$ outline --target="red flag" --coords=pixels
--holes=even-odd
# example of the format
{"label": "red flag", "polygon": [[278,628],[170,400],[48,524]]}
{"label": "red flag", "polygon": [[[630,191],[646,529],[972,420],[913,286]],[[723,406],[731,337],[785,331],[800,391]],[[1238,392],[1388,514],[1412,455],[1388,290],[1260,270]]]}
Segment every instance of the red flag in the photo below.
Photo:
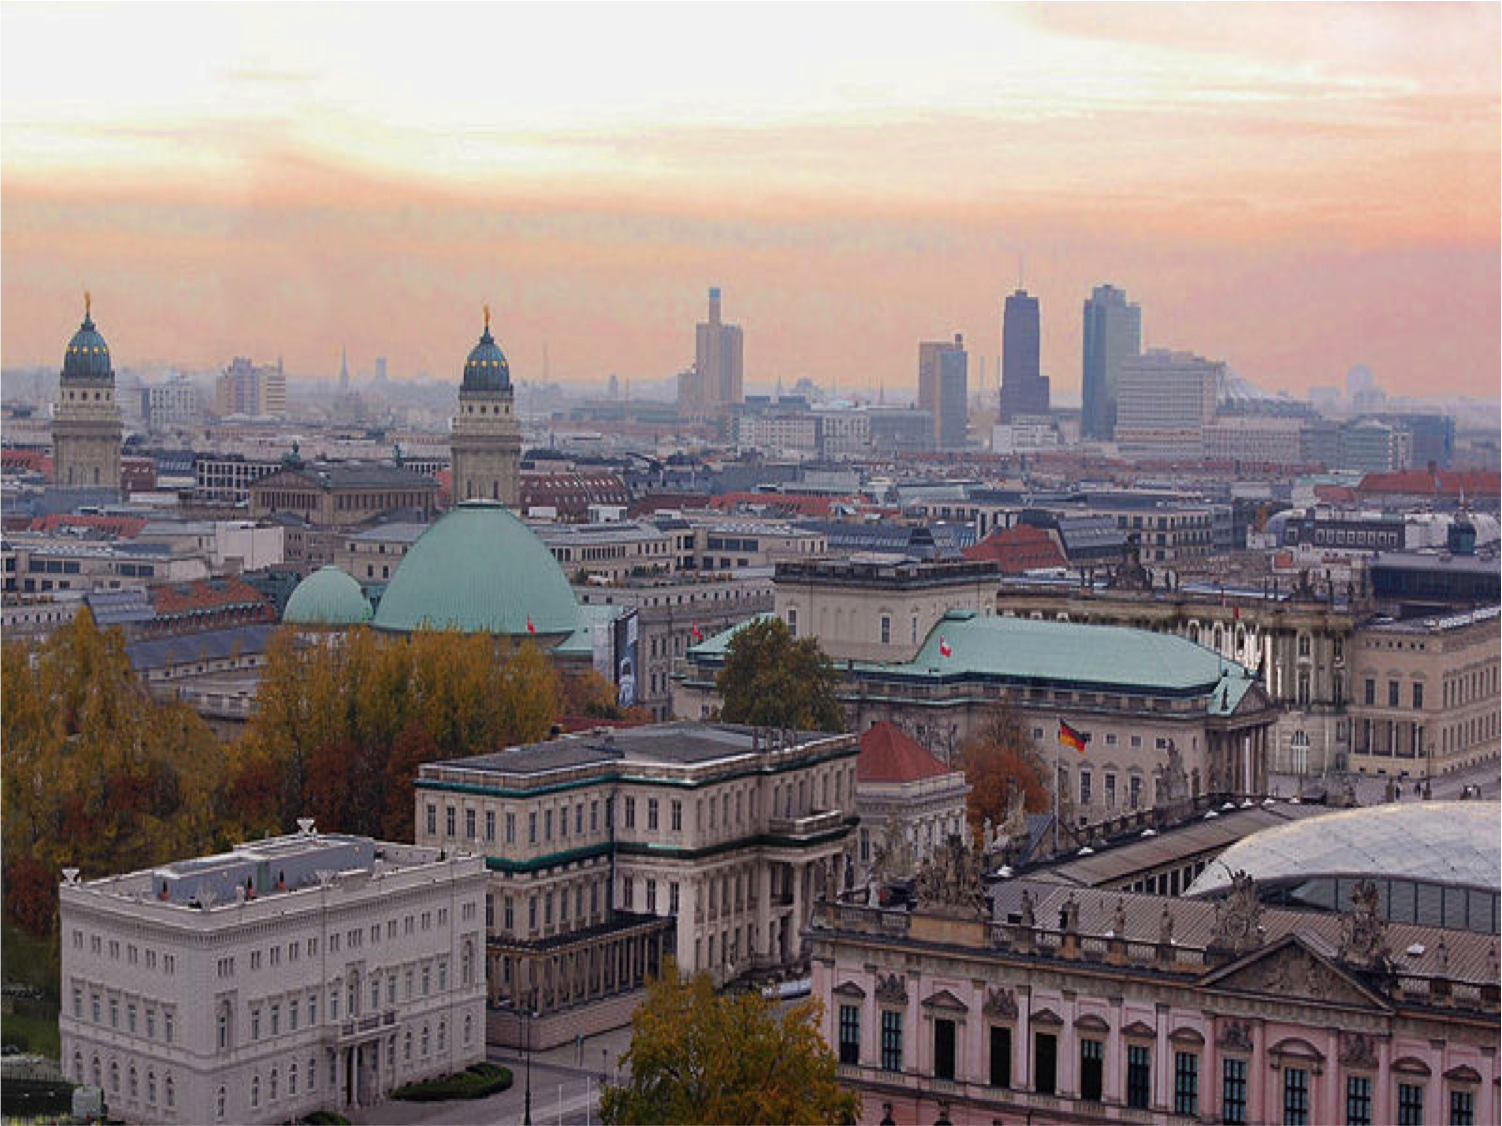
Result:
{"label": "red flag", "polygon": [[691,627],[691,632],[695,641],[702,641],[704,636],[695,622]]}
{"label": "red flag", "polygon": [[534,634],[537,632],[534,624],[531,618],[530,614],[527,615],[527,632],[530,634]]}
{"label": "red flag", "polygon": [[943,635],[941,635],[939,646],[939,651],[942,657],[948,658],[952,656],[952,649]]}
{"label": "red flag", "polygon": [[1233,621],[1239,622],[1240,612],[1239,605],[1233,607]]}

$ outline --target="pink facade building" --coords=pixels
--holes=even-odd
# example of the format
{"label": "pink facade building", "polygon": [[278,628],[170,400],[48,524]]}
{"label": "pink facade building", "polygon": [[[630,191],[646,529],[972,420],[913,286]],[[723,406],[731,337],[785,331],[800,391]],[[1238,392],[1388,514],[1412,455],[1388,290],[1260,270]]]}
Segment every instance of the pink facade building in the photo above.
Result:
{"label": "pink facade building", "polygon": [[970,853],[954,846],[918,878],[918,904],[912,911],[823,903],[812,932],[814,993],[825,1004],[825,1035],[840,1059],[841,1080],[863,1096],[863,1123],[1201,1122],[1230,1123],[1494,1123],[1500,1121],[1498,947],[1495,934],[1387,922],[1374,882],[1360,881],[1344,914],[1263,907],[1250,878],[1241,874],[1225,900],[1209,901],[1085,890],[1041,880],[1004,880],[988,902]]}

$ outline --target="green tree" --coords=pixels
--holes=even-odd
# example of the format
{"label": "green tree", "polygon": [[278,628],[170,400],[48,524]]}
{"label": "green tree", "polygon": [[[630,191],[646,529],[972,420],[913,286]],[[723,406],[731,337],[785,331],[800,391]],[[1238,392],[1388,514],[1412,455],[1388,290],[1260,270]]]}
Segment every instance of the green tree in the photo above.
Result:
{"label": "green tree", "polygon": [[739,1123],[756,1124],[856,1122],[860,1113],[859,1096],[838,1086],[836,1060],[819,1031],[823,1008],[816,999],[794,1007],[779,1020],[770,1003],[755,992],[717,997],[707,974],[681,980],[671,959],[665,962],[663,977],[649,982],[646,998],[632,1014],[632,1041],[623,1061],[629,1066],[630,1082],[602,1091],[601,1121],[612,1126],[639,1124]]}
{"label": "green tree", "polygon": [[1032,740],[1019,712],[1004,703],[993,707],[983,723],[960,748],[959,752],[965,775],[972,788],[967,800],[967,815],[972,826],[978,833],[986,817],[999,825],[1007,816],[1007,804],[1014,789],[1021,789],[1025,796],[1024,810],[1042,813],[1050,808],[1050,798],[1046,783],[1048,769]]}
{"label": "green tree", "polygon": [[837,670],[814,638],[794,639],[785,624],[775,616],[754,622],[737,631],[727,647],[725,667],[719,673],[715,684],[723,700],[721,715],[725,721],[768,727],[841,732],[847,727],[844,714],[835,694],[840,679]]}

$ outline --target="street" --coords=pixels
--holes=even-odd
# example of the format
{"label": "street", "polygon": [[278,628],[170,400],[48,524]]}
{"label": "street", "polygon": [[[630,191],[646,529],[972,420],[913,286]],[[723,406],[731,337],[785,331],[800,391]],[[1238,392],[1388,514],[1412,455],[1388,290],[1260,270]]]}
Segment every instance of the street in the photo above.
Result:
{"label": "street", "polygon": [[[1385,800],[1388,778],[1380,775],[1332,774],[1325,778],[1300,778],[1294,775],[1272,774],[1269,780],[1275,796],[1288,797],[1316,785],[1324,785],[1331,803],[1339,802],[1345,783],[1351,781],[1360,805],[1379,804]],[[1430,779],[1431,800],[1456,800],[1466,785],[1479,785],[1483,799],[1497,800],[1502,793],[1502,765],[1494,761]],[[1401,801],[1422,800],[1414,792],[1414,777],[1401,780]]]}

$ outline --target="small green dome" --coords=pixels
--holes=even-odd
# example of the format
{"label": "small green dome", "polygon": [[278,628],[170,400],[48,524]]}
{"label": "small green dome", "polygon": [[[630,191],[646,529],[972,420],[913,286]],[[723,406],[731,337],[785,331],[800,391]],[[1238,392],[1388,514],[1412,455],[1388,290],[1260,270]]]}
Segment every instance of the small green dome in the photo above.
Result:
{"label": "small green dome", "polygon": [[283,615],[283,621],[291,624],[317,626],[352,626],[368,622],[372,616],[371,608],[357,581],[336,566],[328,565],[304,578],[292,592]]}
{"label": "small green dome", "polygon": [[464,369],[462,389],[469,391],[498,391],[510,389],[509,364],[504,354],[490,333],[490,316],[488,305],[485,311],[485,324],[483,334],[468,356]]}
{"label": "small green dome", "polygon": [[575,631],[579,612],[571,589],[559,564],[535,533],[497,501],[463,501],[424,532],[406,554],[382,596],[373,624],[384,631],[409,632],[422,628],[455,628],[462,631],[556,640]]}
{"label": "small green dome", "polygon": [[86,297],[86,314],[81,326],[71,339],[66,351],[61,376],[63,382],[113,380],[113,375],[108,346],[92,320],[90,305]]}

